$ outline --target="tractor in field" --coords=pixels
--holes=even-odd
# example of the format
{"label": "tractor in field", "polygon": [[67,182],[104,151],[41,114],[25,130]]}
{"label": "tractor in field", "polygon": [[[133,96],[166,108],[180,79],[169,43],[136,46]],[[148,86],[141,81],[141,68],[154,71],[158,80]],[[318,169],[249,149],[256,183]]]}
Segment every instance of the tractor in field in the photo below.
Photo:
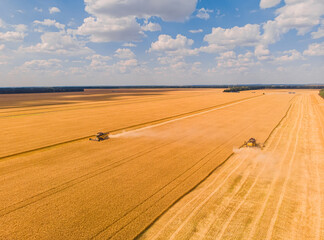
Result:
{"label": "tractor in field", "polygon": [[109,139],[109,132],[104,132],[106,133],[100,132],[98,132],[95,136],[95,138],[89,138],[89,140],[94,141],[98,141],[98,142]]}
{"label": "tractor in field", "polygon": [[263,147],[264,146],[259,143],[258,144],[255,138],[251,138],[246,142],[245,142],[243,146],[245,147],[252,148],[258,148],[262,149]]}

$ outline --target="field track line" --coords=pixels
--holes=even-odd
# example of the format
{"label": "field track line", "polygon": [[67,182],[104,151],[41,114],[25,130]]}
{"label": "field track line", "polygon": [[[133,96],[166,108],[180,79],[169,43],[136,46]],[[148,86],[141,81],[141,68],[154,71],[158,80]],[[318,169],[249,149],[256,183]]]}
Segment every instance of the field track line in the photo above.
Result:
{"label": "field track line", "polygon": [[[218,179],[222,173],[226,171],[236,163],[234,160],[230,165],[228,165],[225,167],[220,169],[220,171],[215,179],[205,187],[201,191],[199,194],[195,195],[196,196],[189,201],[176,212],[176,214],[174,214],[164,226],[156,233],[155,234],[153,238],[150,239],[153,240],[154,240],[158,238],[165,229],[166,228],[175,220],[177,216],[183,212],[187,206],[188,206],[203,194],[206,189],[207,189],[215,183]],[[240,165],[242,164],[241,162]]]}
{"label": "field track line", "polygon": [[[195,213],[199,211],[204,204],[209,201],[211,197],[213,197],[216,192],[225,184],[227,179],[231,177],[237,169],[243,165],[244,161],[240,161],[240,163],[236,165],[236,167],[231,171],[217,188],[201,202],[200,203],[197,207],[194,207],[190,213],[188,217],[187,215],[185,222],[183,220],[181,225],[185,225]],[[198,194],[181,208],[176,214],[172,216],[172,217],[154,236],[151,240],[154,240],[158,238],[165,229],[165,228],[169,226],[178,215],[189,205],[204,193],[203,191],[199,194]],[[218,179],[220,176],[219,174],[211,183],[206,186],[205,190],[215,183]],[[234,161],[233,162],[230,166],[234,165],[234,163],[238,163]],[[172,236],[168,239],[173,239],[173,234]],[[227,171],[229,167],[227,167],[226,169]]]}
{"label": "field track line", "polygon": [[[245,186],[249,177],[250,176],[252,171],[257,167],[257,163],[255,163],[253,167],[253,169],[249,169],[248,171],[245,171],[244,170],[242,179],[240,180],[238,185],[236,186],[235,187],[236,190],[234,191],[226,197],[226,203],[222,202],[221,201],[222,206],[228,207],[229,205],[232,201],[237,195],[241,190],[243,186]],[[222,209],[217,209],[217,211],[213,211],[213,214],[212,219],[207,226],[206,225],[203,227],[207,227],[204,229],[203,233],[199,232],[198,234],[199,238],[197,239],[204,239],[206,235],[207,235],[215,221],[215,216],[217,216],[219,215],[217,214],[222,212]],[[243,159],[244,162],[247,159]]]}
{"label": "field track line", "polygon": [[[299,121],[297,131],[295,136],[296,136],[294,143],[294,146],[293,153],[289,161],[288,172],[287,177],[285,178],[278,202],[273,216],[272,216],[270,224],[267,233],[265,240],[269,240],[272,238],[273,232],[274,227],[277,220],[280,208],[285,194],[287,185],[291,174],[292,166],[296,153],[298,141],[299,141],[299,135],[298,137],[302,124],[302,116],[304,111],[304,107],[302,102],[301,101],[302,106],[300,110],[298,112],[299,117]],[[289,145],[292,140],[291,136],[290,138]]]}
{"label": "field track line", "polygon": [[[235,155],[234,152],[228,156],[222,163],[215,168],[204,178],[196,185],[177,199],[166,209],[158,216],[148,225],[135,237],[135,239],[139,239],[153,224],[157,221],[172,207],[182,199],[194,190],[202,183],[211,175],[223,165],[233,156]],[[287,117],[287,114],[290,110],[291,104],[286,113],[282,118],[280,121]],[[271,134],[275,134],[275,131],[271,131]],[[275,129],[278,128],[279,125],[278,124],[275,128]]]}
{"label": "field track line", "polygon": [[[123,134],[136,132],[149,128],[156,127],[170,123],[188,118],[193,117],[204,114],[221,109],[225,108],[245,102],[252,100],[255,98],[263,96],[264,95],[255,96],[238,100],[223,104],[221,104],[211,107],[206,108],[185,113],[164,118],[143,123],[133,125],[118,129],[110,130],[109,133],[118,133],[123,132]],[[89,135],[78,138],[49,145],[42,147],[37,148],[16,153],[0,157],[0,162],[12,157],[20,156],[26,154],[32,153],[37,151],[44,150],[55,147],[88,139],[89,138],[94,137],[94,135]]]}
{"label": "field track line", "polygon": [[[285,114],[278,123],[272,130],[269,135],[266,139],[264,143],[264,145],[266,145],[268,141],[274,132],[274,131],[278,130],[277,129],[287,117],[288,113],[289,113],[292,106],[292,105],[291,103]],[[294,98],[297,96],[292,97]]]}
{"label": "field track line", "polygon": [[[280,165],[280,168],[276,173],[275,177],[271,183],[271,184],[268,190],[267,189],[267,194],[265,199],[259,212],[257,216],[253,220],[251,229],[247,238],[248,239],[252,239],[252,238],[255,233],[257,225],[259,222],[264,212],[268,201],[274,189],[275,183],[277,182],[277,178],[278,180],[283,164],[283,160]],[[284,154],[285,158],[288,153],[288,149],[290,148],[287,148]],[[292,134],[290,134],[290,141],[291,143]],[[280,142],[282,137],[282,135],[279,140],[276,142]],[[286,122],[288,119],[288,115],[286,119],[285,118]],[[286,124],[285,129],[289,126],[287,125]],[[295,126],[297,122],[297,120],[296,119]],[[274,151],[275,150],[271,151],[274,152]],[[284,132],[283,130],[282,133]],[[291,132],[293,132],[292,130]]]}

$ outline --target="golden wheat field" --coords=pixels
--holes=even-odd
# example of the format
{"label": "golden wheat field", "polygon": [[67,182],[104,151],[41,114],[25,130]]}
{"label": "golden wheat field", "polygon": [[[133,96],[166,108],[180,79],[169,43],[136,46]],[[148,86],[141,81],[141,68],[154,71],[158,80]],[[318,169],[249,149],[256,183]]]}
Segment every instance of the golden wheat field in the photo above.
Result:
{"label": "golden wheat field", "polygon": [[[83,93],[67,93],[0,95],[0,125],[2,134],[0,142],[0,239],[224,239],[324,239],[324,102],[315,90],[294,90],[296,94],[289,94],[289,90],[262,90],[237,93],[223,93],[221,89],[144,89],[124,90],[87,90]],[[266,145],[263,150],[239,148],[251,136]],[[98,131],[109,131],[111,139],[100,142],[88,141]]]}

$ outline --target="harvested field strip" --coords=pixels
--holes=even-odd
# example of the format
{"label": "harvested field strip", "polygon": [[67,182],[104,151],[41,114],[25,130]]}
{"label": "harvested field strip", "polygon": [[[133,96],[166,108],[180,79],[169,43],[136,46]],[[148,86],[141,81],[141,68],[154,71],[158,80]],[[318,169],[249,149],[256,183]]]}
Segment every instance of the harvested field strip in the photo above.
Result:
{"label": "harvested field strip", "polygon": [[[158,239],[166,227],[170,226],[177,216],[183,211],[184,211],[187,206],[190,207],[189,204],[195,199],[200,197],[200,195],[204,193],[204,191],[210,187],[212,187],[219,178],[222,172],[222,170],[225,171],[229,170],[233,167],[237,160],[240,161],[231,172],[225,176],[223,181],[219,184],[217,186],[204,200],[199,201],[199,205],[193,209],[191,209],[190,213],[185,219],[181,221],[182,223],[173,233],[171,236],[168,236],[168,239],[176,239],[177,235],[180,231],[195,215],[206,203],[208,201],[217,193],[232,175],[236,172],[239,167],[243,164],[247,157],[240,160],[236,155],[233,155],[231,159],[231,163],[225,167],[227,168],[221,168],[220,171],[214,180],[210,183],[202,190],[200,194],[196,195],[196,196],[177,211],[167,223],[163,225],[162,229],[161,229],[156,233],[154,233],[152,240]],[[229,204],[232,198],[237,194],[241,187],[239,187],[232,195],[227,202]],[[245,182],[246,178],[242,178],[240,182],[242,187]],[[284,121],[287,118],[287,114],[286,114],[280,122]],[[282,132],[278,138],[281,139],[282,136]],[[278,141],[275,147],[278,147],[279,143]],[[273,132],[272,130],[271,134],[278,134]],[[214,215],[216,216],[220,213],[216,213]],[[207,234],[209,230],[207,228],[206,233]],[[139,237],[143,236],[143,232]],[[290,111],[288,109],[287,113]],[[266,165],[262,168],[264,169]],[[257,181],[254,181],[254,185],[255,183]],[[253,188],[251,187],[249,191]],[[276,130],[278,126],[277,124]]]}
{"label": "harvested field strip", "polygon": [[[320,104],[314,100],[314,95],[304,94],[296,99],[285,117],[273,132],[265,149],[258,154],[254,155],[236,154],[220,169],[194,191],[186,196],[166,212],[138,238],[143,239],[293,239],[311,239],[318,240],[323,238],[324,228],[323,214],[324,206],[323,201],[324,197],[323,193],[324,147],[322,112],[318,111]],[[244,162],[243,167],[237,168],[233,162],[239,163]],[[222,169],[234,175],[222,174]],[[257,162],[258,167],[254,168]],[[256,160],[258,156],[261,160]]]}
{"label": "harvested field strip", "polygon": [[[252,224],[252,226],[248,236],[248,239],[252,239],[252,238],[255,233],[257,225],[259,222],[263,214],[266,207],[268,201],[274,189],[275,184],[280,175],[279,174],[281,171],[283,166],[283,162],[282,161],[278,170],[275,174],[274,180],[271,183],[268,189],[267,190],[267,194],[265,198],[264,202],[258,214],[253,220],[251,224]],[[279,144],[281,140],[281,136],[277,141],[278,145]],[[285,154],[287,154],[289,149],[288,147]],[[286,128],[288,127],[287,123],[285,127]],[[290,135],[290,138],[292,138],[292,135]],[[296,122],[297,124],[297,120],[298,120],[297,118]],[[282,132],[283,135],[283,133],[285,129]],[[276,149],[275,147],[274,150]]]}
{"label": "harvested field strip", "polygon": [[[156,233],[155,234],[151,240],[153,240],[157,239],[166,228],[167,227],[177,218],[179,214],[181,214],[184,209],[190,206],[190,204],[194,202],[202,195],[204,190],[202,190],[199,194],[195,195],[195,197],[188,202],[179,210],[174,214],[173,215],[166,224],[164,224],[162,228]],[[227,168],[223,167],[224,164],[220,165],[219,168],[219,174],[221,174],[225,171],[227,170],[235,164],[237,163],[234,161],[232,161],[231,165],[227,165]],[[207,185],[204,189],[206,189],[213,185],[218,179],[218,177],[216,177],[212,182]],[[235,169],[239,167],[240,167],[245,159],[244,159],[236,166],[233,171],[237,170]],[[204,203],[210,199],[208,198],[206,198],[202,203],[201,201],[201,205],[206,204]],[[194,208],[192,212],[192,214],[198,211],[196,210],[200,208]],[[216,193],[218,189],[223,185],[221,184],[220,184],[217,189],[212,193]],[[150,226],[159,219],[162,215],[162,214],[150,225]],[[136,237],[139,238],[140,238],[144,232],[143,232]],[[224,179],[227,179],[231,174],[230,172],[230,174]],[[186,194],[181,197],[183,198]],[[144,229],[147,230],[148,228]],[[225,182],[226,181],[222,182],[225,183]],[[172,207],[174,205],[173,203]],[[178,202],[180,199],[177,201]]]}
{"label": "harvested field strip", "polygon": [[[176,218],[180,213],[186,209],[184,208],[190,207],[190,204],[193,202],[203,194],[205,190],[214,185],[219,178],[222,173],[227,171],[233,167],[237,163],[236,160],[239,160],[240,162],[225,178],[223,182],[217,186],[217,188],[206,198],[202,201],[200,203],[197,207],[190,211],[190,215],[184,220],[182,220],[182,225],[177,230],[178,233],[184,225],[189,221],[192,216],[198,212],[213,195],[217,193],[218,190],[225,184],[227,180],[244,162],[246,158],[241,159],[232,154],[221,164],[215,169],[203,180],[193,188],[182,196],[176,201],[167,209],[169,209],[191,192],[197,188],[201,184],[211,175],[215,173],[219,169],[220,172],[217,172],[218,174],[214,180],[205,187],[199,194],[195,195],[195,197],[185,204],[182,208],[172,215],[172,218],[166,223],[163,226],[156,234],[155,232],[151,240],[157,240],[162,233]],[[281,119],[279,124],[271,131],[271,135],[277,134],[277,130],[280,124],[286,119],[289,112],[290,112],[291,106],[290,106],[287,111],[284,117]],[[146,231],[164,214],[167,210],[158,217],[147,227],[136,238],[141,238]],[[230,164],[223,166],[228,159],[232,158]],[[269,144],[271,144],[273,137],[272,137]],[[279,138],[283,137],[282,136],[282,132]],[[269,140],[270,135],[267,139]],[[279,142],[277,145],[278,146]]]}
{"label": "harvested field strip", "polygon": [[[217,238],[217,239],[221,239],[224,233],[232,220],[234,216],[246,201],[248,197],[252,190],[252,189],[258,181],[259,177],[261,176],[262,172],[260,171],[255,180],[253,183],[252,187],[251,187],[243,198],[240,202],[235,209],[236,210],[232,212],[230,217],[227,221],[222,228],[222,229]],[[282,135],[281,135],[278,140],[275,146],[273,147],[272,152],[274,152],[277,148],[279,145]],[[297,122],[300,122],[300,116],[298,117],[295,123],[294,129],[297,125]],[[265,163],[264,166],[263,170],[265,169],[266,165]],[[286,155],[288,152],[288,147],[287,150]],[[292,134],[289,136],[292,137]],[[271,191],[272,190],[268,191],[271,192]]]}
{"label": "harvested field strip", "polygon": [[[302,109],[298,111],[298,116],[294,125],[293,128],[292,132],[295,132],[297,127],[296,137],[294,140],[294,144],[293,151],[292,155],[289,160],[288,171],[288,172],[284,181],[282,189],[280,195],[279,200],[275,209],[274,215],[272,216],[270,224],[268,228],[267,234],[266,237],[267,240],[272,238],[272,237],[274,226],[277,220],[279,211],[282,203],[285,192],[286,192],[287,184],[290,178],[291,174],[292,165],[295,157],[298,141],[298,136],[299,136],[302,123],[302,118],[304,109],[302,104],[301,106]],[[291,133],[289,140],[288,139],[288,144],[291,145],[293,140],[293,136]],[[284,155],[284,160],[288,156],[289,150],[288,152],[288,147],[287,150]],[[272,192],[273,189],[272,189],[268,192]]]}
{"label": "harvested field strip", "polygon": [[[262,95],[250,97],[214,106],[198,110],[193,111],[186,113],[155,120],[122,128],[118,129],[108,130],[111,134],[117,134],[121,132],[131,131],[140,128],[144,128],[158,126],[172,122],[184,119],[189,117],[193,117],[198,115],[203,114],[220,109],[231,106],[251,100]],[[18,156],[23,154],[27,154],[42,150],[44,150],[55,147],[83,140],[93,137],[95,135],[88,135],[90,136],[85,136],[67,141],[57,143],[38,148],[25,151],[4,156],[0,156],[0,161],[6,160],[11,157]]]}
{"label": "harvested field strip", "polygon": [[[290,112],[291,106],[290,106],[288,111],[281,121],[271,133],[271,135],[266,139],[270,141],[268,146],[272,146],[275,137],[277,137],[278,138],[276,143],[271,152],[274,152],[278,147],[283,137],[283,131],[278,132],[278,128],[282,126],[283,126],[286,130],[287,126],[284,126],[284,122],[287,121],[288,116],[288,112]],[[235,215],[237,213],[244,203],[245,202],[240,200],[238,205],[224,224],[221,231],[219,235],[217,235],[217,239],[221,239],[221,238]],[[258,175],[254,179],[253,183],[246,194],[242,197],[246,200],[248,196],[251,192],[256,183],[258,178],[260,178],[261,175],[267,165],[263,163],[263,166],[262,171],[258,170]],[[208,227],[203,236],[202,234],[200,239],[202,239],[207,236],[209,232],[216,220],[216,216],[222,213],[218,211],[214,216],[215,216]],[[238,194],[237,195],[238,191],[243,191],[243,188],[241,188],[236,192],[235,193],[231,195],[233,196],[226,202],[228,203],[224,206],[226,207],[230,206],[229,205],[233,200],[236,195],[237,198]],[[240,158],[240,155],[236,157]]]}

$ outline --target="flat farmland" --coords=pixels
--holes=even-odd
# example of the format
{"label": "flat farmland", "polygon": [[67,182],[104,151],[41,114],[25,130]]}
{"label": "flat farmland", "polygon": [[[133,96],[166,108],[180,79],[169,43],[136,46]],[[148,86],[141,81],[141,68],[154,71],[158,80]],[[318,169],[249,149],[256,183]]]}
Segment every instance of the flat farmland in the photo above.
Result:
{"label": "flat farmland", "polygon": [[[0,124],[3,135],[0,142],[0,239],[131,239],[135,237],[168,239],[209,238],[240,238],[244,232],[246,238],[266,235],[269,240],[273,235],[288,238],[294,234],[304,234],[318,240],[323,232],[322,215],[317,211],[323,212],[322,198],[323,148],[323,104],[315,91],[296,91],[295,95],[284,91],[269,90],[237,93],[224,93],[220,90],[208,89],[169,89],[139,90],[93,90],[79,93],[0,95]],[[259,153],[237,149],[251,136],[267,144],[261,155],[281,156],[272,160],[259,160]],[[111,131],[111,139],[101,142],[92,142],[87,139],[98,131]],[[301,221],[305,223],[302,229],[295,229]]]}
{"label": "flat farmland", "polygon": [[304,93],[296,96],[288,113],[271,135],[264,150],[254,149],[237,149],[232,157],[197,188],[174,205],[145,232],[141,235],[140,239],[268,239],[324,239],[324,200],[324,129],[323,100],[316,94]]}

